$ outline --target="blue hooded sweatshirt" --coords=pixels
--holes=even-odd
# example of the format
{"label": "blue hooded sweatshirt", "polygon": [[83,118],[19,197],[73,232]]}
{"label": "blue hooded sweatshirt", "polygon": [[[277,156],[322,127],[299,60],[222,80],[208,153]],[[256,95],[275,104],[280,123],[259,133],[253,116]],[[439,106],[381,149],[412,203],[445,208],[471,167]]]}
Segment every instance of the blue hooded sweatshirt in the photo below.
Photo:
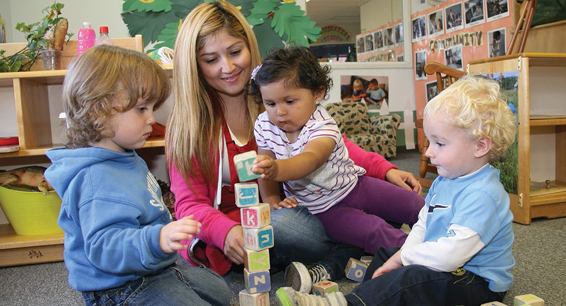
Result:
{"label": "blue hooded sweatshirt", "polygon": [[98,291],[117,287],[148,274],[156,274],[175,262],[177,253],[165,254],[159,246],[160,231],[163,226],[171,221],[171,216],[163,202],[159,185],[149,170],[145,162],[133,151],[122,153],[96,147],[74,149],[57,148],[46,151],[53,164],[45,171],[45,177],[62,199],[62,203],[58,223],[65,233],[64,246],[64,260],[69,273],[69,285],[74,289],[80,291]]}

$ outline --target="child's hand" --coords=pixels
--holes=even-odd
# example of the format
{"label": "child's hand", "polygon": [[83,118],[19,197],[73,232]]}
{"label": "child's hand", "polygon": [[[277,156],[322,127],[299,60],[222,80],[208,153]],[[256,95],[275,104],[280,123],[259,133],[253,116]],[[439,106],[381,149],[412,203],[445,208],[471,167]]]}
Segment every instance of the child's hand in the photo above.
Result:
{"label": "child's hand", "polygon": [[274,180],[278,173],[278,167],[276,161],[272,158],[266,155],[258,155],[254,161],[254,165],[252,171],[257,174],[261,174],[261,178],[265,180]]}
{"label": "child's hand", "polygon": [[192,214],[179,220],[171,222],[164,226],[163,227],[160,232],[160,239],[159,243],[163,252],[168,253],[172,253],[179,250],[187,249],[189,241],[193,239],[193,235],[200,233],[201,223],[195,220]]}
{"label": "child's hand", "polygon": [[233,263],[238,264],[244,264],[244,250],[243,229],[241,225],[236,225],[231,228],[227,234],[225,239],[224,246],[224,253]]}
{"label": "child's hand", "polygon": [[403,266],[400,255],[401,251],[402,250],[399,250],[391,257],[380,267],[373,273],[372,278],[375,278],[389,272],[394,270]]}
{"label": "child's hand", "polygon": [[298,206],[298,201],[294,198],[285,198],[285,199],[276,204],[272,205],[271,209],[273,210],[277,210],[283,208],[293,208],[297,206]]}

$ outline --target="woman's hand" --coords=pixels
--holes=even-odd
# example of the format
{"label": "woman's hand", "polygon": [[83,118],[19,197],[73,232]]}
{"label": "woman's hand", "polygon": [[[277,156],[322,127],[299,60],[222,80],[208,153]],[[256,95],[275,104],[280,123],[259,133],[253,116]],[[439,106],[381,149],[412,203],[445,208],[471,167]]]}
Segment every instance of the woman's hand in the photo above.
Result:
{"label": "woman's hand", "polygon": [[226,236],[224,244],[224,253],[233,263],[238,264],[244,264],[244,250],[243,233],[243,229],[241,225],[236,225],[231,228]]}
{"label": "woman's hand", "polygon": [[399,268],[403,266],[400,255],[401,251],[402,250],[399,250],[391,257],[380,267],[373,273],[372,278],[375,278],[389,272]]}
{"label": "woman's hand", "polygon": [[298,201],[294,198],[285,198],[285,199],[279,202],[272,205],[271,206],[271,210],[277,210],[283,208],[293,208],[299,205]]}
{"label": "woman's hand", "polygon": [[422,187],[418,181],[413,174],[408,172],[396,169],[389,169],[386,174],[385,177],[387,181],[400,187],[409,190],[411,190],[420,195],[422,195]]}
{"label": "woman's hand", "polygon": [[171,222],[162,227],[160,231],[160,239],[159,243],[162,251],[165,253],[172,253],[176,251],[187,249],[189,241],[193,239],[193,235],[200,233],[201,223],[194,220],[193,214],[179,220]]}

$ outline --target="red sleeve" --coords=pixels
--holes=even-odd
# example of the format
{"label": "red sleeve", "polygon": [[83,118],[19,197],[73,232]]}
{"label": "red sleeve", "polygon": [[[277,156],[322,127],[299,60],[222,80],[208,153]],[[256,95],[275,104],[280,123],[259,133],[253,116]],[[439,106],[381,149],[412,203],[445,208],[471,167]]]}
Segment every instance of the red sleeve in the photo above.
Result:
{"label": "red sleeve", "polygon": [[385,174],[391,169],[398,169],[396,166],[387,161],[384,157],[379,154],[372,152],[368,152],[346,138],[346,136],[342,134],[344,141],[346,147],[348,151],[350,159],[352,159],[356,165],[360,166],[366,170],[366,176],[375,177],[380,179],[385,180]]}
{"label": "red sleeve", "polygon": [[[172,166],[170,170],[171,191],[175,194],[175,215],[177,219],[187,216],[193,215],[195,220],[201,222],[201,232],[196,236],[207,244],[211,245],[223,250],[225,238],[228,232],[231,228],[239,223],[230,219],[226,214],[214,208],[214,200],[216,192],[216,185],[210,184],[206,182],[203,176],[197,174],[195,178],[191,178],[190,181],[193,190],[190,189],[185,182],[182,175]],[[186,256],[187,250],[183,250],[182,256]],[[218,174],[216,169],[216,175]]]}

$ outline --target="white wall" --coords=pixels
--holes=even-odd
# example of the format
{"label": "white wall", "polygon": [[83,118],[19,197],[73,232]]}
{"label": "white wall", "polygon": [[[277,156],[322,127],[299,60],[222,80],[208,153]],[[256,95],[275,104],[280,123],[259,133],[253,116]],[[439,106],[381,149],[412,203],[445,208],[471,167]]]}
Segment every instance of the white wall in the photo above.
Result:
{"label": "white wall", "polygon": [[403,16],[403,7],[402,9],[403,2],[398,0],[373,0],[360,6],[360,20],[361,33],[377,28],[387,23],[401,19]]}
{"label": "white wall", "polygon": [[[126,26],[121,17],[123,0],[58,0],[66,6],[62,10],[61,16],[67,18],[69,22],[69,32],[76,34],[71,38],[76,41],[76,36],[84,21],[90,22],[97,33],[100,26],[109,26],[109,34],[111,38],[130,37]],[[24,22],[28,24],[37,22],[42,19],[45,14],[41,12],[45,8],[53,4],[53,0],[0,0],[0,13],[2,18],[6,20],[7,34],[7,42],[25,42],[25,38],[23,34],[15,29],[16,24],[20,22]]]}

